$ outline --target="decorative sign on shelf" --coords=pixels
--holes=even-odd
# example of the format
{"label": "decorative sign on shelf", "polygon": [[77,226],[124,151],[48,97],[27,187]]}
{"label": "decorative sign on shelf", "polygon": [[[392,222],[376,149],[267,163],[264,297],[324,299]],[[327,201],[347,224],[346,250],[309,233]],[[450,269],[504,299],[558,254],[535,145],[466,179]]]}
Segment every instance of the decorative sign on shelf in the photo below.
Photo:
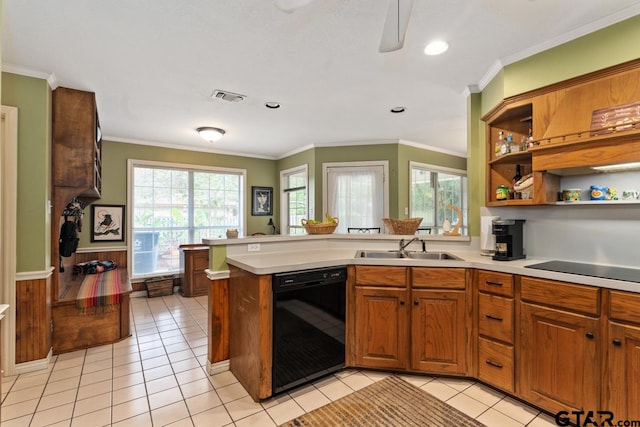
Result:
{"label": "decorative sign on shelf", "polygon": [[592,114],[591,129],[591,136],[606,134],[631,129],[631,128],[640,129],[640,101],[631,103],[607,108],[594,110]]}

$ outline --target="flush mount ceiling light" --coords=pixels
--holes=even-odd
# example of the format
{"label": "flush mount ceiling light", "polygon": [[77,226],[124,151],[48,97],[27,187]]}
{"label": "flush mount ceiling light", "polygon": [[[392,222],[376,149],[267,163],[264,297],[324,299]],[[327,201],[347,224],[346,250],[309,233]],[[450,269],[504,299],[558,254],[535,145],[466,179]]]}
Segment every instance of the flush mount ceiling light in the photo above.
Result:
{"label": "flush mount ceiling light", "polygon": [[272,109],[276,109],[280,108],[281,105],[277,102],[266,102],[265,105],[267,108]]}
{"label": "flush mount ceiling light", "polygon": [[211,142],[215,142],[221,139],[225,132],[224,130],[219,128],[213,127],[200,127],[196,129],[196,130],[201,137],[205,140]]}
{"label": "flush mount ceiling light", "polygon": [[432,56],[441,54],[448,50],[449,46],[447,42],[439,40],[429,43],[425,48],[424,53]]}
{"label": "flush mount ceiling light", "polygon": [[389,111],[392,113],[401,113],[405,111],[406,109],[407,108],[400,106],[396,106],[398,107],[394,107]]}

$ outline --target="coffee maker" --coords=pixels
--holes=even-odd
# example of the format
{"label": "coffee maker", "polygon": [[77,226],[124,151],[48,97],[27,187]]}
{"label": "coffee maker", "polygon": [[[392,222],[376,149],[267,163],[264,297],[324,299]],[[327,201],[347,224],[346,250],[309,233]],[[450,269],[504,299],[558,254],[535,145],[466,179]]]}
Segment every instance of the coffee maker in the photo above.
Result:
{"label": "coffee maker", "polygon": [[522,259],[526,257],[524,250],[524,238],[523,231],[524,219],[505,219],[501,220],[492,220],[492,231],[496,239],[496,249],[492,259],[495,260],[507,261],[511,260]]}

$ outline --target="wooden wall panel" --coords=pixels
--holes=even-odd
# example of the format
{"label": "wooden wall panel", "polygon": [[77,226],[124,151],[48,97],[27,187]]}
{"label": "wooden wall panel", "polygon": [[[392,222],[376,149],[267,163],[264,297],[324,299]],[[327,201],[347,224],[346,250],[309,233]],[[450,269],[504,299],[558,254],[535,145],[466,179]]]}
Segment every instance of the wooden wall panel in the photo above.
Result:
{"label": "wooden wall panel", "polygon": [[209,363],[215,363],[229,359],[229,279],[211,280],[208,296],[208,304],[210,316],[210,320],[208,330],[208,353]]}
{"label": "wooden wall panel", "polygon": [[272,366],[272,332],[271,327],[272,305],[272,296],[271,275],[256,275],[229,265],[230,274],[229,285],[229,351],[230,369],[252,398],[256,401],[269,397],[272,392],[271,372]]}
{"label": "wooden wall panel", "polygon": [[85,262],[93,260],[111,260],[115,262],[120,268],[127,268],[127,250],[121,250],[119,251],[105,251],[87,252],[75,253],[75,262],[78,263]]}
{"label": "wooden wall panel", "polygon": [[16,351],[15,358],[17,364],[46,358],[51,348],[51,278],[16,281]]}

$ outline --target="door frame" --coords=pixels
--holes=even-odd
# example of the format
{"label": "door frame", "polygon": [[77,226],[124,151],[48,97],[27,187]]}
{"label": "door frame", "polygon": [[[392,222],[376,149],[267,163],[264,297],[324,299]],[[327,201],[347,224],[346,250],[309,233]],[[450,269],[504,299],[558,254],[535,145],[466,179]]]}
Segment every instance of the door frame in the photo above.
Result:
{"label": "door frame", "polygon": [[0,146],[0,187],[2,194],[0,201],[0,259],[0,302],[10,305],[4,315],[2,322],[2,367],[5,376],[15,375],[15,344],[16,298],[16,247],[17,199],[17,170],[18,160],[17,156],[18,136],[18,108],[1,105],[1,112],[2,123],[0,127],[2,144]]}

